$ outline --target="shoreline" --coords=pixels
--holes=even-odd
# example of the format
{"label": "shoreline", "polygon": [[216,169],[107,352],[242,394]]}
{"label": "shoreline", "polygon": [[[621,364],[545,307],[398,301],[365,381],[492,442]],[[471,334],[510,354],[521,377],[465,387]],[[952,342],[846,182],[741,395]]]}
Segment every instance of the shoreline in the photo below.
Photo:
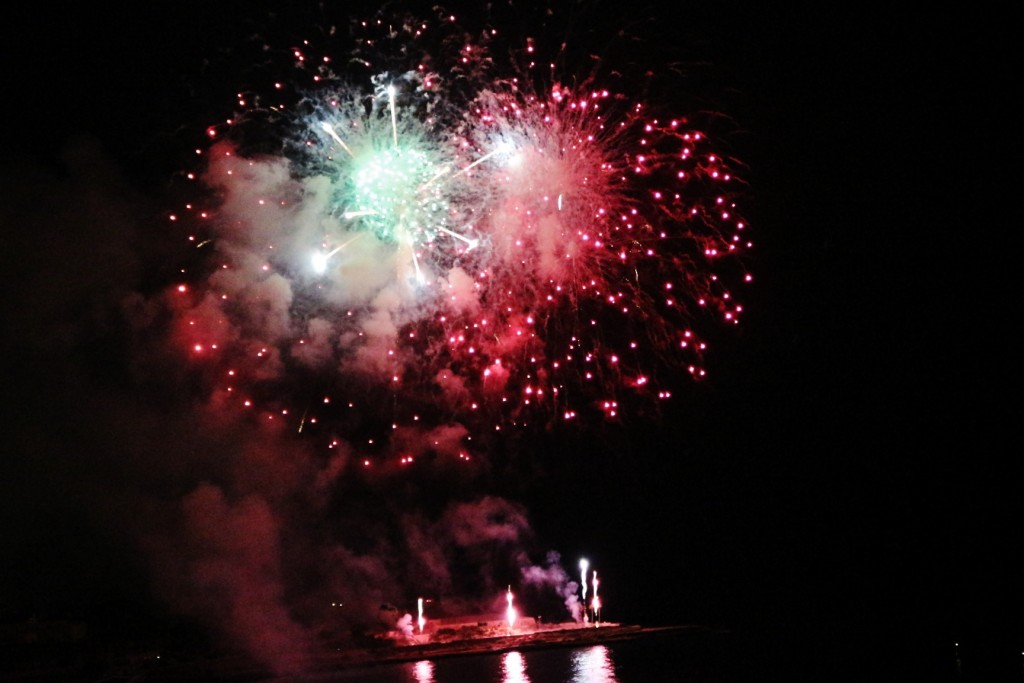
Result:
{"label": "shoreline", "polygon": [[322,677],[333,671],[434,659],[496,654],[512,651],[579,647],[626,640],[663,633],[697,636],[711,635],[718,631],[710,627],[699,625],[643,626],[608,623],[599,625],[558,624],[519,633],[453,639],[440,642],[385,644],[368,647],[351,647],[332,651],[308,652],[282,662],[286,671],[265,666],[244,653],[198,654],[181,658],[161,656],[158,649],[127,655],[106,661],[94,658],[86,652],[64,653],[59,649],[37,653],[12,670],[0,669],[0,679],[28,682],[62,680],[72,683],[89,683],[100,680],[110,683],[139,680],[169,683],[198,680],[246,683],[272,683]]}
{"label": "shoreline", "polygon": [[447,658],[480,654],[492,654],[510,651],[590,645],[631,639],[657,633],[674,633],[709,634],[714,630],[706,626],[684,625],[649,627],[634,625],[608,624],[609,625],[557,627],[523,633],[431,643],[383,646],[379,648],[355,649],[341,652],[323,657],[321,664],[327,666],[353,666],[404,662],[443,657]]}
{"label": "shoreline", "polygon": [[666,633],[686,634],[695,636],[716,634],[715,629],[699,625],[648,626],[611,624],[596,627],[567,626],[563,628],[553,627],[526,633],[454,640],[446,642],[354,648],[319,654],[292,661],[293,675],[263,671],[248,658],[226,658],[202,664],[195,662],[166,671],[166,678],[153,677],[153,680],[180,681],[202,678],[219,681],[240,681],[264,683],[299,680],[306,676],[321,677],[337,671],[412,662],[428,659],[448,659],[478,655],[500,654],[504,652],[576,647],[629,640],[645,636]]}

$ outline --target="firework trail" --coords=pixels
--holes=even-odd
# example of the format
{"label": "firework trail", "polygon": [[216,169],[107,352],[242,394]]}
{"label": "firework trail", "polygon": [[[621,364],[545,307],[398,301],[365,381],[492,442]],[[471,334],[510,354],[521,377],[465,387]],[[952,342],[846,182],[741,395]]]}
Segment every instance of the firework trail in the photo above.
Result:
{"label": "firework trail", "polygon": [[584,605],[586,604],[587,590],[587,571],[590,563],[585,559],[581,559],[579,563],[581,574],[582,601]]}

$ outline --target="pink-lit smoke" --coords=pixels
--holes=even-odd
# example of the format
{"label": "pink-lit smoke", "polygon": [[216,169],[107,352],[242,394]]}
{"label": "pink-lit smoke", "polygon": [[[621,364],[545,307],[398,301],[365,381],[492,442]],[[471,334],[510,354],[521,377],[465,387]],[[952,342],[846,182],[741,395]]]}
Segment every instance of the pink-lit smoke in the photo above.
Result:
{"label": "pink-lit smoke", "polygon": [[[734,205],[736,179],[695,123],[618,92],[599,72],[556,75],[531,66],[540,48],[522,36],[506,69],[488,49],[493,34],[468,35],[451,22],[434,19],[361,25],[337,66],[306,45],[292,52],[294,80],[239,99],[239,115],[211,129],[186,200],[173,211],[172,238],[189,245],[169,286],[154,287],[144,274],[168,253],[146,230],[148,213],[90,147],[71,150],[69,178],[26,196],[58,204],[60,221],[32,227],[75,255],[64,263],[56,250],[35,252],[25,275],[31,293],[7,318],[27,332],[23,343],[54,359],[54,395],[83,397],[82,414],[101,416],[64,437],[97,457],[74,470],[85,483],[102,474],[105,485],[90,491],[110,528],[125,529],[145,549],[157,596],[278,672],[294,672],[325,643],[349,642],[380,627],[394,628],[417,596],[430,595],[438,612],[461,613],[494,608],[511,581],[524,614],[541,593],[553,596],[570,619],[582,619],[577,584],[532,533],[524,506],[489,492],[499,476],[483,437],[515,427],[618,416],[623,402],[669,397],[659,369],[679,365],[700,377],[701,322],[734,322],[741,309],[732,292],[747,275],[733,258],[748,248]],[[69,350],[111,336],[129,350],[125,367],[77,372],[68,367]],[[381,625],[381,604],[399,605],[394,621]],[[401,162],[410,164],[400,177],[378,180]],[[86,252],[111,267],[99,268],[77,257]]]}

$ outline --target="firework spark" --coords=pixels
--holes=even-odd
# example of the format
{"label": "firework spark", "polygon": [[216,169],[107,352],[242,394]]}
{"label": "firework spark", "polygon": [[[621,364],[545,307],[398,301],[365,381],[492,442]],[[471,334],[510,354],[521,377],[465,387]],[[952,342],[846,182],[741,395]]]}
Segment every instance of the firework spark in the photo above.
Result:
{"label": "firework spark", "polygon": [[[671,396],[671,382],[658,379],[663,368],[680,366],[701,378],[704,343],[696,328],[711,318],[733,325],[744,311],[731,289],[751,279],[735,258],[751,247],[736,206],[737,180],[704,133],[690,121],[601,85],[600,73],[568,85],[542,78],[514,60],[501,75],[484,42],[436,40],[437,52],[427,50],[432,35],[453,36],[452,22],[361,24],[348,72],[336,73],[331,58],[312,59],[302,48],[291,53],[306,79],[289,104],[251,106],[224,127],[214,128],[201,179],[218,200],[187,208],[194,243],[215,245],[187,282],[175,287],[176,336],[212,378],[215,398],[307,431],[322,424],[329,444],[341,433],[394,448],[399,433],[431,434],[457,425],[465,436],[538,421],[573,420],[586,411],[616,420],[628,399],[663,401]],[[435,447],[467,459],[463,442]],[[529,40],[521,53],[533,56],[536,45]]]}

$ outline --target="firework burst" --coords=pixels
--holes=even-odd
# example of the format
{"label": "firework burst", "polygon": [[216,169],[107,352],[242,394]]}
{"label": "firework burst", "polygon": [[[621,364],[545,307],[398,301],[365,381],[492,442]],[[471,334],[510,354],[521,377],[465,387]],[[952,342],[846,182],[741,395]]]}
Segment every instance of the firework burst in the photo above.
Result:
{"label": "firework burst", "polygon": [[701,325],[713,320],[735,324],[743,310],[731,289],[750,279],[737,257],[750,248],[736,205],[739,182],[696,124],[604,86],[599,72],[566,82],[534,73],[535,44],[528,39],[502,74],[487,48],[493,31],[471,41],[449,16],[432,21],[382,20],[357,24],[350,58],[342,65],[292,49],[299,87],[274,83],[262,97],[239,96],[241,114],[208,132],[214,143],[200,155],[207,161],[198,175],[214,199],[186,207],[191,239],[205,255],[175,292],[176,338],[209,373],[215,397],[303,430],[394,445],[403,430],[430,435],[436,448],[467,458],[462,437],[515,425],[573,419],[593,412],[615,419],[633,398],[658,402],[671,397],[670,367],[703,377]]}

